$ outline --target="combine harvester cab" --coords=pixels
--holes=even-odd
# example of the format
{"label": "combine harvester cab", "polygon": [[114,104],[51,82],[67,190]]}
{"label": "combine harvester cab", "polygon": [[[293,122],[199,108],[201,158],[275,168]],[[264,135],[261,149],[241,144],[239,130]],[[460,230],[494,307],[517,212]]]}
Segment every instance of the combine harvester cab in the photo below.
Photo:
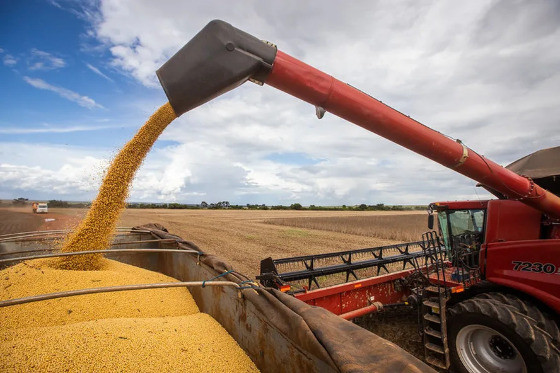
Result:
{"label": "combine harvester cab", "polygon": [[[196,245],[171,234],[158,224],[139,227],[119,229],[110,248],[104,255],[108,258],[165,274],[184,282],[194,282],[188,288],[201,312],[208,313],[225,328],[262,372],[429,372],[434,371],[420,361],[397,346],[321,308],[310,306],[291,296],[274,289],[261,287],[245,276],[232,270],[229,265],[217,257],[202,253]],[[52,252],[53,240],[60,240],[66,232],[58,231],[44,231],[0,236],[0,269],[33,257],[60,254]],[[9,307],[18,303],[2,301],[0,307]],[[214,286],[217,281],[227,283],[227,286]]]}

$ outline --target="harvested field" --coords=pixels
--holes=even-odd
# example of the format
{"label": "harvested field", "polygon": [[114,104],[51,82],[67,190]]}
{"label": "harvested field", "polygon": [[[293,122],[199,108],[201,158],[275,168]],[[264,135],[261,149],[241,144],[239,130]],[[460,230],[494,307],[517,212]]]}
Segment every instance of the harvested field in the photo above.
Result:
{"label": "harvested field", "polygon": [[416,310],[403,309],[401,310],[396,309],[390,311],[367,315],[353,320],[356,324],[386,339],[395,343],[408,352],[420,359],[423,360],[424,356],[424,347],[422,341],[422,337],[419,333],[418,328],[418,315]]}
{"label": "harvested field", "polygon": [[[170,232],[195,243],[206,252],[223,258],[241,273],[254,277],[259,273],[260,260],[269,257],[278,258],[301,255],[306,255],[379,246],[418,240],[422,237],[412,226],[426,225],[426,212],[409,213],[368,211],[364,212],[324,211],[242,210],[179,210],[157,209],[126,209],[122,215],[118,225],[129,227],[149,223],[159,223],[166,227]],[[51,208],[48,215],[40,215],[41,221],[34,223],[25,223],[25,215],[31,221],[37,216],[32,213],[30,208],[0,208],[0,227],[8,226],[16,217],[21,222],[18,226],[22,231],[73,228],[88,209],[70,208]],[[375,231],[385,229],[383,225],[366,225],[352,232],[352,224],[344,221],[356,221],[364,221],[391,222],[393,231],[397,232],[396,226],[402,221],[400,232],[391,239],[375,237]],[[328,223],[317,228],[282,225],[270,222],[313,221],[323,221],[324,218]],[[54,222],[45,223],[43,218],[55,218]],[[335,225],[339,223],[346,228],[337,231]],[[369,230],[369,235],[357,233]],[[12,233],[16,231],[7,231],[3,233]]]}
{"label": "harvested field", "polygon": [[[408,216],[401,213],[374,212],[310,211],[273,211],[219,210],[150,210],[128,209],[121,218],[120,226],[130,226],[154,222],[164,225],[169,231],[195,243],[203,250],[226,259],[237,270],[253,278],[259,273],[260,261],[267,257],[279,258],[293,256],[314,254],[379,246],[403,242],[410,236],[405,234],[399,239],[387,239],[336,231],[271,224],[266,221],[281,219],[301,219],[334,218],[342,220],[354,217],[373,217],[381,215],[392,216],[396,219]],[[425,222],[425,214],[418,213],[418,220]],[[420,240],[420,235],[414,240]]]}
{"label": "harvested field", "polygon": [[[415,241],[421,238],[414,232],[410,232],[411,224],[403,224],[399,231],[403,234],[394,239],[385,239],[376,237],[370,232],[371,236],[360,234],[358,229],[353,234],[350,223],[343,231],[337,231],[332,222],[336,221],[343,225],[345,220],[351,221],[358,218],[366,220],[380,217],[390,219],[395,226],[399,220],[415,219],[422,224],[426,224],[426,213],[420,211],[414,214],[414,219],[402,212],[345,212],[341,211],[225,210],[178,210],[156,209],[126,209],[122,215],[118,225],[127,227],[149,223],[160,223],[172,233],[194,242],[204,251],[221,257],[233,266],[237,271],[253,277],[259,273],[260,260],[270,256],[275,258],[331,252],[386,245],[408,241],[407,237]],[[423,348],[416,335],[415,314],[406,316],[402,319],[388,315],[372,316],[357,320],[358,324],[399,345],[419,358],[423,358]],[[54,209],[49,209],[48,217],[57,216],[58,229],[65,225],[69,228],[81,217],[85,215],[86,209]],[[271,221],[282,221],[303,220],[320,221],[325,218],[330,223],[329,227],[307,228],[276,224]],[[14,213],[33,215],[28,208],[0,208],[0,227],[11,220]],[[384,227],[371,225],[362,229],[373,231]],[[24,224],[22,230],[37,229]]]}
{"label": "harvested field", "polygon": [[[24,232],[38,230],[49,230],[70,229],[76,226],[85,213],[86,209],[49,209],[49,214],[34,214],[31,210],[31,206],[27,207],[6,207],[0,208],[0,234],[7,234]],[[45,221],[46,218],[50,221]]]}
{"label": "harvested field", "polygon": [[37,230],[42,225],[44,218],[36,214],[31,213],[31,208],[23,210],[25,209],[0,209],[0,234],[5,234],[14,233]]}
{"label": "harvested field", "polygon": [[271,224],[289,226],[310,229],[330,231],[392,240],[401,241],[418,241],[426,230],[426,222],[425,213],[419,214],[402,213],[397,215],[378,215],[356,216],[348,216],[340,217],[336,216],[320,217],[304,217],[284,218],[268,219],[264,222]]}

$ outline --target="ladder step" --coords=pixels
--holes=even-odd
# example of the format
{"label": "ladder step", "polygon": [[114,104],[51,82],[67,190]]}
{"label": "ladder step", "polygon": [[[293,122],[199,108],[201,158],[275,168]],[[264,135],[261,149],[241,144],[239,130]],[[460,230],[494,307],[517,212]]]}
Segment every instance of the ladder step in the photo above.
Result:
{"label": "ladder step", "polygon": [[425,347],[429,350],[436,352],[440,354],[444,354],[444,350],[442,346],[437,345],[429,342],[425,344]]}
{"label": "ladder step", "polygon": [[424,302],[423,300],[423,305],[424,305],[433,309],[437,309],[439,313],[440,306],[439,302],[435,302],[427,300],[425,300]]}
{"label": "ladder step", "polygon": [[428,292],[434,293],[436,294],[441,293],[445,293],[445,288],[434,286],[426,286],[425,289]]}
{"label": "ladder step", "polygon": [[441,322],[440,318],[434,315],[430,314],[425,314],[424,317],[424,319],[428,320],[428,321],[436,323],[441,324]]}
{"label": "ladder step", "polygon": [[425,360],[428,363],[442,369],[446,369],[448,368],[443,361],[432,356],[427,356]]}
{"label": "ladder step", "polygon": [[441,332],[427,326],[424,330],[426,334],[430,335],[437,338],[442,339],[442,334]]}

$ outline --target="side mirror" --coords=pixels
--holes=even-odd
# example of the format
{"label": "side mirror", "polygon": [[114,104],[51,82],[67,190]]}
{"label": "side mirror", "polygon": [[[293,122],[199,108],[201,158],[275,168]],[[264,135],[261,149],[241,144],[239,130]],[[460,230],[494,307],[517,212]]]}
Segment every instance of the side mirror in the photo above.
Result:
{"label": "side mirror", "polygon": [[431,230],[433,230],[434,226],[434,218],[433,214],[429,214],[428,217],[428,228]]}

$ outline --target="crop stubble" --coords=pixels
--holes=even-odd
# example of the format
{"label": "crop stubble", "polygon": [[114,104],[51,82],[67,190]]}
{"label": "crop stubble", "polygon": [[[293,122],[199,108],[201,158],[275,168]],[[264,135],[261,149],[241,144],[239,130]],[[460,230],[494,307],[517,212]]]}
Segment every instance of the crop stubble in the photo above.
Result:
{"label": "crop stubble", "polygon": [[340,217],[336,216],[318,217],[299,217],[268,219],[264,222],[271,224],[288,226],[337,232],[400,241],[418,241],[426,230],[426,220],[420,219],[418,214],[403,214],[394,215],[382,215],[350,216]]}
{"label": "crop stubble", "polygon": [[[399,212],[352,212],[334,211],[228,210],[201,210],[127,209],[121,218],[120,225],[129,226],[157,222],[166,227],[169,231],[195,243],[204,251],[226,259],[236,270],[254,278],[259,272],[260,261],[267,257],[279,258],[293,256],[315,254],[387,245],[407,241],[406,237],[414,237],[414,241],[419,240],[421,236],[415,237],[408,224],[398,224],[401,219],[418,221],[417,225],[425,225],[426,221],[425,212],[406,214]],[[317,219],[331,218],[344,224],[345,219],[351,221],[356,217],[366,219],[380,217],[387,217],[393,219],[393,224],[403,231],[403,235],[395,239],[380,238],[373,235],[361,235],[347,231],[338,231],[335,223],[321,229],[316,229],[274,224],[269,223],[276,221],[291,221],[297,219],[313,221]],[[384,227],[374,224],[368,228],[375,231]]]}

